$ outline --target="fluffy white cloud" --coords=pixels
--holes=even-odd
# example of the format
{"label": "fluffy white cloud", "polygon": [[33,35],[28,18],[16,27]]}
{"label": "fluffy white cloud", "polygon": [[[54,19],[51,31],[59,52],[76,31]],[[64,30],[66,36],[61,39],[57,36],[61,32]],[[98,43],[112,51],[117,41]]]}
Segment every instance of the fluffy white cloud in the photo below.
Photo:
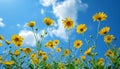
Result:
{"label": "fluffy white cloud", "polygon": [[5,25],[3,22],[3,20],[4,19],[0,18],[0,27],[4,27]]}
{"label": "fluffy white cloud", "polygon": [[21,30],[19,34],[20,35],[23,37],[24,37],[24,42],[23,40],[24,44],[24,45],[29,46],[35,46],[36,44],[36,42],[32,31],[25,30]]}
{"label": "fluffy white cloud", "polygon": [[20,28],[22,26],[19,24],[15,25]]}
{"label": "fluffy white cloud", "polygon": [[54,4],[55,0],[39,0],[42,5],[47,7],[48,6],[52,5],[53,2]]}
{"label": "fluffy white cloud", "polygon": [[43,16],[44,12],[44,9],[41,9],[41,13]]}
{"label": "fluffy white cloud", "polygon": [[[53,29],[49,28],[48,29],[50,36],[54,36],[54,35],[61,38],[65,40],[67,39],[67,35],[63,26],[61,22],[63,19],[69,16],[74,20],[75,24],[78,24],[76,23],[77,15],[78,11],[82,11],[82,12],[86,10],[88,7],[88,5],[84,3],[83,4],[81,0],[66,0],[62,2],[60,2],[60,3],[55,1],[52,3],[53,13],[58,19],[58,21],[57,19],[58,28],[51,28]],[[46,0],[42,0],[44,1]],[[44,4],[43,5],[44,7]]]}

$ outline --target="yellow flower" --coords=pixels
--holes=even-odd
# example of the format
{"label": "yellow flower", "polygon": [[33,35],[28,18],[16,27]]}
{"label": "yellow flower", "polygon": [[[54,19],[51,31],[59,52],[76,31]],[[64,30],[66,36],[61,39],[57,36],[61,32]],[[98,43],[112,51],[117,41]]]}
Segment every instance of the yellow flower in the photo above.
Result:
{"label": "yellow flower", "polygon": [[104,58],[99,58],[98,65],[103,65],[104,63]]}
{"label": "yellow flower", "polygon": [[108,35],[104,36],[104,42],[109,43],[113,42],[112,41],[115,37],[112,35]]}
{"label": "yellow flower", "polygon": [[60,65],[60,69],[65,69],[64,63],[63,63],[61,64]]}
{"label": "yellow flower", "polygon": [[109,57],[112,56],[113,58],[114,54],[113,51],[109,49],[108,51],[107,49],[107,53],[106,51],[105,56]]}
{"label": "yellow flower", "polygon": [[42,58],[45,62],[48,58],[48,56],[47,55],[43,55]]}
{"label": "yellow flower", "polygon": [[74,47],[76,48],[80,48],[83,44],[81,40],[77,40],[75,41],[74,42]]}
{"label": "yellow flower", "polygon": [[92,51],[92,48],[88,48],[87,52],[86,50],[84,54],[86,55],[90,55]]}
{"label": "yellow flower", "polygon": [[3,45],[0,41],[0,46],[2,46]]}
{"label": "yellow flower", "polygon": [[1,34],[0,36],[0,40],[4,40],[4,38]]}
{"label": "yellow flower", "polygon": [[104,58],[99,58],[99,61],[104,61]]}
{"label": "yellow flower", "polygon": [[23,42],[21,41],[23,41],[23,37],[19,36],[21,35],[14,34],[11,38],[12,42],[16,45],[14,46],[22,46]]}
{"label": "yellow flower", "polygon": [[22,46],[23,44],[23,42],[17,42],[13,44],[15,44],[15,46]]}
{"label": "yellow flower", "polygon": [[78,34],[83,34],[87,29],[86,25],[85,24],[82,24],[78,25],[76,30]]}
{"label": "yellow flower", "polygon": [[20,51],[19,50],[15,50],[14,54],[15,56],[19,56],[20,55]]}
{"label": "yellow flower", "polygon": [[50,64],[46,64],[46,66],[48,69],[51,65]]}
{"label": "yellow flower", "polygon": [[67,30],[71,30],[69,29],[74,27],[74,21],[69,17],[64,20],[63,21],[64,28],[66,28]]}
{"label": "yellow flower", "polygon": [[28,54],[32,52],[31,48],[25,48],[25,53]]}
{"label": "yellow flower", "polygon": [[32,64],[38,64],[39,62],[39,58],[34,58],[36,59],[32,59]]}
{"label": "yellow flower", "polygon": [[49,40],[48,43],[48,47],[52,49],[55,47],[55,46],[53,42]]}
{"label": "yellow flower", "polygon": [[70,50],[69,49],[65,49],[64,52],[64,56],[69,56],[70,54]]}
{"label": "yellow flower", "polygon": [[92,16],[94,17],[92,17],[94,21],[101,21],[106,20],[107,16],[104,12],[99,12],[94,15]]}
{"label": "yellow flower", "polygon": [[108,33],[110,29],[110,27],[106,27],[102,28],[99,32],[100,35],[104,35]]}
{"label": "yellow flower", "polygon": [[2,64],[9,65],[13,65],[14,63],[14,61],[5,61],[3,62],[2,63]]}
{"label": "yellow flower", "polygon": [[36,53],[34,53],[30,55],[31,60],[32,59],[36,58]]}
{"label": "yellow flower", "polygon": [[84,55],[80,57],[83,61],[86,59],[86,55],[85,57]]}
{"label": "yellow flower", "polygon": [[41,56],[47,55],[46,54],[46,52],[40,51],[39,51],[38,55]]}
{"label": "yellow flower", "polygon": [[34,27],[36,24],[36,22],[34,21],[30,21],[27,25],[30,27]]}
{"label": "yellow flower", "polygon": [[5,42],[8,46],[9,45],[13,42],[11,42],[7,40],[5,40]]}
{"label": "yellow flower", "polygon": [[54,22],[51,18],[45,17],[47,18],[44,18],[43,22],[48,26],[52,26]]}
{"label": "yellow flower", "polygon": [[120,48],[118,48],[119,53],[120,52]]}
{"label": "yellow flower", "polygon": [[54,45],[58,45],[59,44],[59,40],[54,40],[53,43]]}
{"label": "yellow flower", "polygon": [[61,48],[56,48],[56,52],[61,52]]}
{"label": "yellow flower", "polygon": [[0,62],[2,60],[2,56],[0,56]]}
{"label": "yellow flower", "polygon": [[81,61],[77,58],[75,58],[74,62],[75,60],[75,64],[77,64]]}

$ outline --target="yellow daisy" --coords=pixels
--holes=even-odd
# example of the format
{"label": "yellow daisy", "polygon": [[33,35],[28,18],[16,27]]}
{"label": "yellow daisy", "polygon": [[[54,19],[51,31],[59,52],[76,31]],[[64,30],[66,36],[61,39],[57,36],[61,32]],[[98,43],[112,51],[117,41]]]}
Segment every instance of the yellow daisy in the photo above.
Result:
{"label": "yellow daisy", "polygon": [[47,17],[45,18],[44,18],[43,22],[48,26],[52,26],[54,22],[51,18]]}
{"label": "yellow daisy", "polygon": [[86,59],[86,55],[85,57],[84,55],[80,57],[83,61]]}
{"label": "yellow daisy", "polygon": [[105,53],[105,56],[109,57],[112,56],[113,58],[114,54],[113,51],[110,49],[106,51],[108,52]]}
{"label": "yellow daisy", "polygon": [[4,40],[4,38],[1,34],[0,36],[0,40]]}
{"label": "yellow daisy", "polygon": [[92,48],[88,48],[88,50],[83,53],[86,55],[90,55],[92,51]]}
{"label": "yellow daisy", "polygon": [[0,56],[0,62],[2,60],[2,56]]}
{"label": "yellow daisy", "polygon": [[55,45],[54,44],[50,39],[48,42],[48,47],[52,49],[54,49]]}
{"label": "yellow daisy", "polygon": [[85,24],[82,24],[78,25],[76,30],[78,34],[83,34],[87,29],[86,25]]}
{"label": "yellow daisy", "polygon": [[38,64],[39,62],[39,58],[34,58],[36,59],[32,59],[32,64]]}
{"label": "yellow daisy", "polygon": [[19,50],[15,50],[14,54],[15,56],[19,56],[20,55],[20,51]]}
{"label": "yellow daisy", "polygon": [[31,60],[32,59],[36,58],[36,53],[34,53],[30,55]]}
{"label": "yellow daisy", "polygon": [[56,52],[61,52],[61,48],[56,48]]}
{"label": "yellow daisy", "polygon": [[12,42],[17,46],[22,46],[23,42],[21,41],[23,41],[23,37],[19,35],[15,34],[11,37]]}
{"label": "yellow daisy", "polygon": [[59,67],[61,68],[59,69],[65,69],[65,66],[63,62],[62,65],[61,63]]}
{"label": "yellow daisy", "polygon": [[45,55],[41,57],[43,58],[42,59],[45,61],[49,58],[47,57],[49,56]]}
{"label": "yellow daisy", "polygon": [[115,37],[112,35],[108,35],[104,36],[104,42],[109,43],[113,42],[112,41]]}
{"label": "yellow daisy", "polygon": [[55,40],[53,41],[54,45],[58,45],[59,44],[59,40]]}
{"label": "yellow daisy", "polygon": [[75,58],[74,62],[75,60],[75,64],[77,64],[81,61],[77,58]]}
{"label": "yellow daisy", "polygon": [[102,28],[99,32],[100,35],[104,35],[108,33],[110,29],[110,27],[106,27]]}
{"label": "yellow daisy", "polygon": [[0,41],[0,46],[2,46],[3,45]]}
{"label": "yellow daisy", "polygon": [[74,41],[74,48],[80,48],[83,44],[81,40],[78,40]]}
{"label": "yellow daisy", "polygon": [[13,65],[14,63],[14,61],[3,61],[2,64],[9,65]]}
{"label": "yellow daisy", "polygon": [[30,27],[34,27],[36,24],[36,22],[34,21],[30,21],[27,25]]}
{"label": "yellow daisy", "polygon": [[106,20],[107,16],[104,12],[99,12],[94,15],[92,16],[94,17],[92,17],[94,21],[101,21]]}
{"label": "yellow daisy", "polygon": [[66,28],[67,30],[71,30],[69,29],[74,27],[74,21],[69,17],[64,20],[63,21],[64,28]]}
{"label": "yellow daisy", "polygon": [[65,49],[64,52],[64,56],[69,56],[70,54],[70,50],[69,49]]}
{"label": "yellow daisy", "polygon": [[23,51],[27,54],[31,53],[32,52],[31,48],[25,48],[25,51]]}

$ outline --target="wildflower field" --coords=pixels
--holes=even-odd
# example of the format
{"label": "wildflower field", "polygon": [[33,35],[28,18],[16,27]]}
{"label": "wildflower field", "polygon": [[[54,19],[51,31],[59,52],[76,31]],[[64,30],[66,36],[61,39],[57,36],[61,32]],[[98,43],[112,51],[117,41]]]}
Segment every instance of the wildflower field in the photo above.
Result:
{"label": "wildflower field", "polygon": [[120,14],[119,15],[120,10],[119,5],[120,1],[118,0],[108,0],[110,1],[104,0],[0,0],[0,69],[120,69],[120,34],[119,30],[120,24],[119,18]]}
{"label": "wildflower field", "polygon": [[[63,26],[66,31],[68,39],[67,42],[67,48],[64,48],[64,44],[63,42],[57,39],[51,40],[47,40],[47,42],[43,44],[42,41],[44,41],[45,36],[48,34],[45,28],[45,31],[43,35],[37,35],[39,31],[39,28],[36,28],[36,22],[34,21],[30,21],[27,25],[31,30],[33,32],[36,43],[35,50],[29,47],[22,47],[23,45],[24,37],[23,37],[18,34],[17,33],[10,37],[12,39],[10,40],[3,38],[7,36],[5,36],[1,34],[0,36],[0,40],[2,41],[0,44],[0,50],[3,49],[9,53],[0,55],[0,69],[120,69],[120,48],[116,47],[114,43],[115,40],[116,42],[116,37],[110,33],[109,32],[111,28],[108,26],[107,26],[100,28],[100,24],[101,25],[103,21],[107,20],[107,14],[103,12],[98,12],[94,14],[92,15],[94,16],[89,16],[93,19],[93,23],[97,23],[98,25],[97,29],[94,31],[97,31],[96,36],[92,36],[92,34],[89,36],[87,36],[91,39],[87,40],[85,34],[89,28],[88,29],[86,23],[80,24],[75,27],[74,21],[71,18],[71,17],[64,18],[61,22],[62,22]],[[99,38],[97,37],[102,36],[103,38],[102,42],[105,42],[105,46],[107,47],[106,53],[104,53],[106,60],[102,57],[98,56],[99,53],[96,50],[100,48],[97,46]],[[79,39],[74,41],[75,42],[71,42],[71,37],[68,35],[72,34],[70,33],[71,29],[74,29],[74,27],[76,32],[79,36],[83,36],[84,38],[84,40]],[[47,25],[46,26],[46,27],[50,27],[54,26],[54,20],[49,17],[47,17],[43,19],[43,24]],[[86,51],[83,51],[81,47],[85,44],[86,43],[87,46]],[[42,46],[45,50],[46,49],[50,50],[50,52],[45,51],[41,48]],[[59,46],[59,44],[62,44],[63,46]],[[85,41],[86,42],[84,44],[83,41]],[[60,55],[55,55],[58,54]],[[5,48],[2,48],[3,47]]]}

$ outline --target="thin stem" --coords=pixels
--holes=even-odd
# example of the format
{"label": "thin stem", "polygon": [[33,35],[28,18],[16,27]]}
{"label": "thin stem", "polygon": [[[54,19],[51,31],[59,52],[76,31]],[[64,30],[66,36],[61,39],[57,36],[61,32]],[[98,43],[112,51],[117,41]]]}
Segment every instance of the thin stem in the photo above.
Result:
{"label": "thin stem", "polygon": [[83,32],[83,37],[85,41],[87,44],[88,45],[87,39],[86,38]]}
{"label": "thin stem", "polygon": [[37,44],[37,38],[35,34],[35,32],[32,26],[32,30],[36,41]]}
{"label": "thin stem", "polygon": [[98,25],[96,37],[95,46],[97,45],[98,35],[98,34],[100,27],[100,22],[99,20]]}

